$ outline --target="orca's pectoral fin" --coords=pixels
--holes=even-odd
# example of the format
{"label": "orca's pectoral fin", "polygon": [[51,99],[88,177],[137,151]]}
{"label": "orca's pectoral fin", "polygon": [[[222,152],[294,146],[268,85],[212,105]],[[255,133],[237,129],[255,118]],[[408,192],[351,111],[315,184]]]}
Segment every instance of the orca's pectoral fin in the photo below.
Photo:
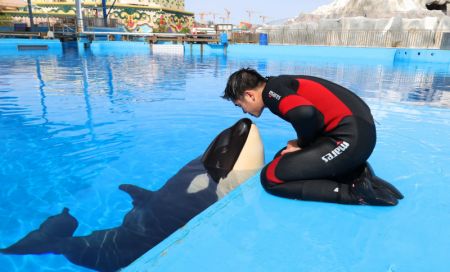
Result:
{"label": "orca's pectoral fin", "polygon": [[60,214],[48,218],[40,225],[39,229],[33,231],[29,233],[23,238],[8,248],[0,249],[0,253],[7,254],[16,254],[20,255],[29,254],[59,253],[59,247],[57,246],[62,238],[71,237],[78,226],[77,220],[69,214],[69,210],[65,207]]}
{"label": "orca's pectoral fin", "polygon": [[150,191],[134,185],[130,184],[120,184],[119,189],[129,194],[133,200],[133,205],[137,205],[142,203],[151,198],[154,192]]}
{"label": "orca's pectoral fin", "polygon": [[376,176],[375,176],[371,178],[373,186],[373,187],[378,190],[383,190],[392,195],[396,198],[399,199],[403,199],[404,197],[402,193],[394,186],[388,182]]}

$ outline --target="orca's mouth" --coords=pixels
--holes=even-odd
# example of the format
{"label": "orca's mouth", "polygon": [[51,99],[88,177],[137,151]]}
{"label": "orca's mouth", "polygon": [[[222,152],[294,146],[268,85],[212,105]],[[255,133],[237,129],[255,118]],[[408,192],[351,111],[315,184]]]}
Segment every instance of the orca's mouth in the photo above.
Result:
{"label": "orca's mouth", "polygon": [[220,178],[225,178],[233,168],[245,144],[251,128],[252,122],[249,118],[242,118],[237,123],[221,132],[211,143],[206,150],[202,157],[202,162],[208,173],[212,177],[214,181],[219,182]]}

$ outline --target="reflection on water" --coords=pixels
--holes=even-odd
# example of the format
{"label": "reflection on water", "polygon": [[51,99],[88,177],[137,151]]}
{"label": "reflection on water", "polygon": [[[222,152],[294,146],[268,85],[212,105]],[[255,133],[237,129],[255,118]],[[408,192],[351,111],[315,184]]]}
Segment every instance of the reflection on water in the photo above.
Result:
{"label": "reflection on water", "polygon": [[[118,154],[109,151],[110,147],[116,145],[123,149],[130,144],[130,136],[126,129],[132,116],[134,103],[145,103],[168,100],[183,100],[185,95],[185,74],[176,72],[181,69],[182,59],[176,58],[142,59],[140,55],[123,58],[116,58],[109,56],[99,58],[91,55],[81,56],[72,51],[66,52],[62,57],[46,56],[38,56],[2,57],[0,64],[0,124],[3,132],[1,138],[2,167],[0,171],[2,180],[8,180],[13,183],[26,177],[34,184],[39,176],[44,176],[48,179],[60,178],[62,173],[67,173],[67,168],[76,173],[85,166],[77,162],[87,159],[89,165],[96,165],[99,160],[114,160]],[[24,147],[23,144],[31,146],[22,158],[10,146]],[[19,167],[25,173],[19,174],[14,164],[23,164],[27,160],[37,166],[32,168],[25,166]],[[90,174],[95,175],[98,169],[92,168]],[[36,175],[38,169],[47,175]],[[77,187],[83,184],[76,181]],[[54,152],[62,152],[55,156]],[[100,155],[105,151],[105,157]],[[70,162],[65,160],[70,156]],[[37,163],[38,160],[45,163]],[[0,186],[6,186],[4,182]],[[54,175],[49,174],[56,171]]]}
{"label": "reflection on water", "polygon": [[374,63],[360,64],[349,64],[340,62],[336,63],[320,61],[311,62],[310,60],[286,61],[281,62],[268,60],[265,63],[260,60],[256,60],[252,66],[257,68],[267,74],[276,74],[280,73],[289,74],[301,74],[312,75],[328,79],[349,88],[364,98],[374,98],[394,102],[400,102],[404,103],[413,102],[420,102],[420,104],[446,107],[450,106],[449,96],[450,86],[450,65],[434,64],[408,64],[402,63],[389,66]]}
{"label": "reflection on water", "polygon": [[[418,104],[434,107],[450,107],[450,70],[448,65],[417,65],[405,64],[383,65],[375,63],[350,64],[325,60],[280,59],[263,56],[258,59],[241,56],[210,55],[200,56],[193,55],[179,56],[138,54],[116,55],[112,54],[96,55],[88,51],[80,55],[76,48],[65,47],[62,55],[0,56],[0,202],[0,238],[0,247],[10,243],[37,226],[43,219],[69,205],[81,221],[80,229],[85,232],[118,223],[129,206],[129,200],[116,190],[117,184],[131,182],[143,186],[157,188],[182,165],[199,154],[215,134],[242,115],[220,98],[228,75],[242,67],[253,67],[265,75],[290,74],[305,74],[326,78],[353,90],[365,99],[411,106]],[[56,267],[68,265],[64,260],[35,257],[25,258],[0,256],[0,266],[9,271],[35,271],[45,266]],[[82,271],[71,266],[67,270]]]}

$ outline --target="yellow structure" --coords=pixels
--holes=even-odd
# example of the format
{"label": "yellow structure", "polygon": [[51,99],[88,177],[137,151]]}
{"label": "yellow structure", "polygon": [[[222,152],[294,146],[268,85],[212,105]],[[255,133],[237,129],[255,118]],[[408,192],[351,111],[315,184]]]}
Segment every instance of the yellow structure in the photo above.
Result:
{"label": "yellow structure", "polygon": [[27,2],[24,0],[0,0],[0,11],[5,10],[13,10],[17,8],[23,7],[23,6],[27,5]]}
{"label": "yellow structure", "polygon": [[[184,0],[118,0],[114,1],[107,1],[106,7],[109,12],[108,18],[112,23],[113,26],[120,28],[124,31],[135,32],[170,32],[179,33],[188,32],[193,27],[194,19],[194,14],[185,10]],[[43,26],[58,24],[75,24],[75,0],[42,0],[38,1],[32,1],[32,9],[35,24]],[[101,0],[82,0],[83,18],[86,27],[97,27],[101,26],[102,18],[102,4]],[[29,23],[28,14],[28,6],[12,9],[4,9],[0,11],[0,15],[6,18],[10,18],[15,22]]]}

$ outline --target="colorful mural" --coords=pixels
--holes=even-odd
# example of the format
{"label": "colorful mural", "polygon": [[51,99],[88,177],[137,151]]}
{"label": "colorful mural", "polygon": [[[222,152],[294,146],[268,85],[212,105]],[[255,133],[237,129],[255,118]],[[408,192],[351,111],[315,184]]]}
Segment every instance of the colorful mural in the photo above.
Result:
{"label": "colorful mural", "polygon": [[133,8],[114,8],[109,15],[111,19],[116,19],[129,31],[142,31],[142,26],[147,26],[154,30],[152,32],[173,32],[188,33],[193,26],[194,19],[193,15],[176,12],[169,12],[162,10],[141,10]]}
{"label": "colorful mural", "polygon": [[[107,1],[108,18],[112,20],[116,20],[118,27],[130,32],[158,32],[181,33],[188,33],[194,24],[194,13],[184,11],[184,0],[117,0],[111,9],[112,2]],[[75,6],[73,1],[61,2],[54,2],[48,0],[44,2],[33,2],[33,12],[35,24],[42,24],[51,25],[63,21],[66,23],[75,23]],[[101,1],[93,1],[87,0],[82,2],[83,10],[84,22],[101,21]],[[27,7],[23,7],[12,11],[2,11],[3,16],[11,16],[14,22],[19,22],[28,23],[28,14]]]}

